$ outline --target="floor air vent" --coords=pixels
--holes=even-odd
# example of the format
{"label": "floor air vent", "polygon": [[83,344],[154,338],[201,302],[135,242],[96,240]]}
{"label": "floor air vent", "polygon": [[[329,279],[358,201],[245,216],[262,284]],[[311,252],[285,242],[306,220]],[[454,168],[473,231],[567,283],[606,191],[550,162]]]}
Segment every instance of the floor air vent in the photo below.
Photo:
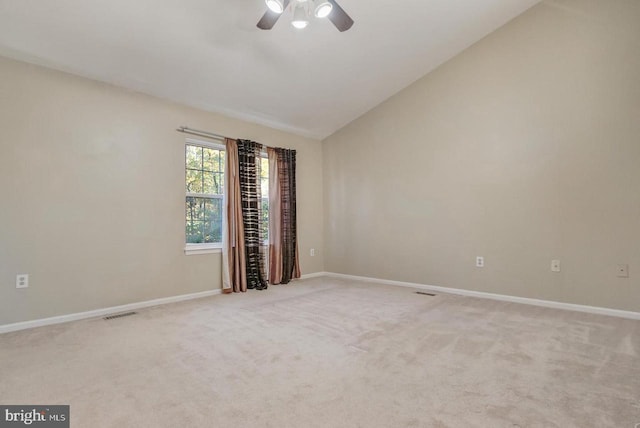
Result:
{"label": "floor air vent", "polygon": [[414,292],[417,294],[429,296],[436,296],[436,294],[431,293],[427,292],[419,291]]}
{"label": "floor air vent", "polygon": [[119,318],[124,317],[131,316],[137,314],[137,312],[125,312],[127,313],[116,314],[108,316],[103,318],[105,320],[110,320]]}

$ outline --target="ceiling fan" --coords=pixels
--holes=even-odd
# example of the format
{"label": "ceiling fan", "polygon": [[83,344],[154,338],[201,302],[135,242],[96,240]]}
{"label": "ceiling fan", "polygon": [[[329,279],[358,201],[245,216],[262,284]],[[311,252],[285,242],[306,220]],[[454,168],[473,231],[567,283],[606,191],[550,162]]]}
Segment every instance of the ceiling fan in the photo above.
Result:
{"label": "ceiling fan", "polygon": [[[312,12],[316,18],[328,18],[336,27],[341,32],[347,31],[354,23],[353,19],[339,6],[335,0],[292,0],[291,8],[293,13],[292,25],[299,29],[305,28],[309,22],[309,16]],[[257,27],[263,30],[269,30],[273,28],[280,16],[290,4],[290,0],[264,0],[269,8],[257,24]]]}

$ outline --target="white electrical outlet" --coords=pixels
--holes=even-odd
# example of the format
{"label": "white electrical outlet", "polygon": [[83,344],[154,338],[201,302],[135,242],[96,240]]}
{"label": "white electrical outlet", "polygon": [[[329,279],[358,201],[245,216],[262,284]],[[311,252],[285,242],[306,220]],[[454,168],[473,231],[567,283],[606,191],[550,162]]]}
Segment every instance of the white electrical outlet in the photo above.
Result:
{"label": "white electrical outlet", "polygon": [[311,257],[315,256],[315,249],[311,248],[313,249],[310,249],[310,256],[313,256]]}
{"label": "white electrical outlet", "polygon": [[628,264],[618,264],[617,267],[617,276],[621,278],[627,278],[629,277]]}
{"label": "white electrical outlet", "polygon": [[484,257],[480,256],[479,256],[477,257],[476,258],[476,267],[480,268],[484,267]]}
{"label": "white electrical outlet", "polygon": [[551,271],[554,272],[560,272],[561,270],[560,260],[552,260],[551,263]]}
{"label": "white electrical outlet", "polygon": [[29,286],[29,275],[27,274],[18,274],[16,277],[16,288],[28,288]]}

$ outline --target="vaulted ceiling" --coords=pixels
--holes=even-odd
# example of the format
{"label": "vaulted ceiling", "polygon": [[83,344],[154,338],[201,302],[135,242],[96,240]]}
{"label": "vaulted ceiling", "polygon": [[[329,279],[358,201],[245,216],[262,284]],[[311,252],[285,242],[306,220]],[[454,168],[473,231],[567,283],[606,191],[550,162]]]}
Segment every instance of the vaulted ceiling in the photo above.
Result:
{"label": "vaulted ceiling", "polygon": [[0,54],[65,71],[216,112],[316,138],[328,136],[538,2],[531,0],[338,0],[356,22],[348,32],[340,33],[329,21],[312,19],[306,30],[296,30],[290,24],[290,13],[286,12],[271,32],[259,30],[255,25],[267,8],[263,0],[118,0],[104,1],[82,0],[0,0]]}

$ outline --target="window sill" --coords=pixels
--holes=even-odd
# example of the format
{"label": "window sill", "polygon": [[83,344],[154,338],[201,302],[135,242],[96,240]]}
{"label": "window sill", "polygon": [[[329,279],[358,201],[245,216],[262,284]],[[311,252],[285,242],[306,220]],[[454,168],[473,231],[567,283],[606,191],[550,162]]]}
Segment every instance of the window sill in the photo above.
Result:
{"label": "window sill", "polygon": [[186,256],[193,255],[200,255],[207,254],[222,253],[222,246],[213,244],[193,244],[185,246],[184,251]]}

